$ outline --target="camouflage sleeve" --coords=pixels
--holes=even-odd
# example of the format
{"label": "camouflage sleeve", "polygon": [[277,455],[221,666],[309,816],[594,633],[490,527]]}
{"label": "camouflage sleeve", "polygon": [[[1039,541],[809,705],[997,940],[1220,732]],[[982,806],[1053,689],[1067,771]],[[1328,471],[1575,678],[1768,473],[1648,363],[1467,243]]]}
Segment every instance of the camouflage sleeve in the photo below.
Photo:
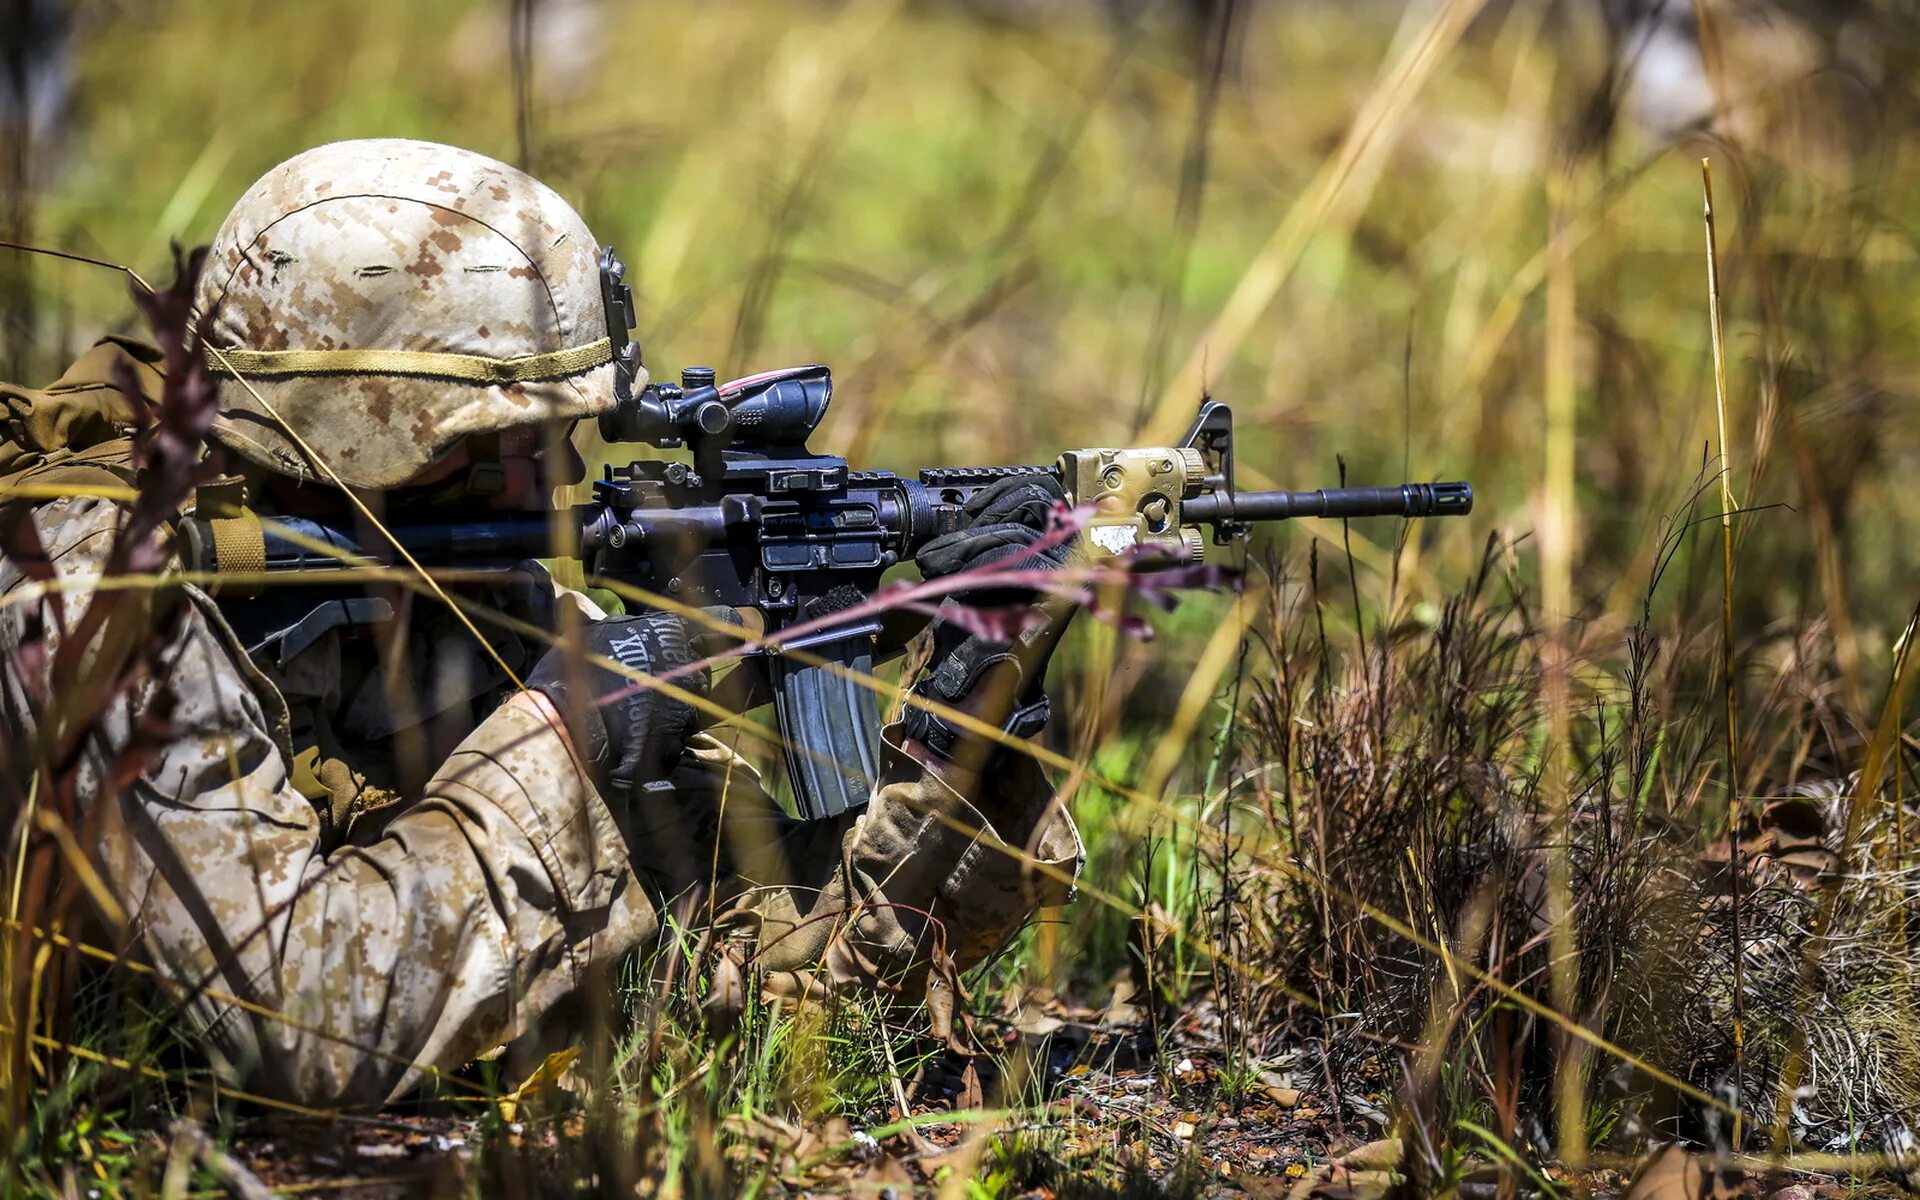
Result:
{"label": "camouflage sleeve", "polygon": [[[893,987],[915,999],[936,948],[942,945],[958,969],[970,968],[998,949],[1041,907],[1068,902],[1084,856],[1078,833],[1064,805],[1031,757],[1003,754],[982,777],[942,775],[901,750],[897,728],[888,728],[884,775],[869,804],[851,822],[790,823],[783,860],[789,874],[783,881],[762,878],[743,893],[739,916],[758,930],[755,961],[767,970],[772,991],[801,995],[827,983]],[[747,768],[729,763],[727,769],[741,789],[757,793],[758,782]],[[696,748],[710,763],[726,763],[730,752],[716,743]],[[728,803],[739,811],[753,812],[757,805],[737,799]]]}
{"label": "camouflage sleeve", "polygon": [[[248,669],[204,597],[194,593],[194,606],[161,656],[162,670],[113,705],[88,744],[81,804],[99,812],[97,850],[108,889],[140,943],[235,1075],[255,1090],[312,1105],[379,1103],[522,1032],[599,963],[610,961],[650,931],[653,913],[630,870],[611,813],[575,767],[562,739],[536,708],[510,704],[491,715],[440,768],[421,799],[373,833],[328,855],[320,852],[318,816],[292,785],[272,713],[250,684]],[[59,574],[83,582],[65,601],[68,615],[82,611],[86,575],[97,572],[119,515],[103,501],[73,500],[44,505],[34,517]],[[61,633],[45,602],[0,607],[0,716],[18,745],[32,738],[38,706],[20,647],[37,610],[51,642]],[[172,692],[171,731],[130,785],[112,797],[100,788],[163,687]],[[0,592],[17,592],[21,573],[0,559]]]}

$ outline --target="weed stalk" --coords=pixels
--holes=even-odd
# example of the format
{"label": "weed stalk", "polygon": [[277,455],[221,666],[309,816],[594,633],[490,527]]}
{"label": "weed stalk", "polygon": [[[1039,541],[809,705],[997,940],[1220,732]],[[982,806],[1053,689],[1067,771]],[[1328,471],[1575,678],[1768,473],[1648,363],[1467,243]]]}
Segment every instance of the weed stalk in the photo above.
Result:
{"label": "weed stalk", "polygon": [[1721,665],[1724,714],[1727,800],[1726,825],[1729,850],[1730,926],[1733,985],[1731,1030],[1736,1101],[1732,1125],[1732,1146],[1737,1150],[1742,1146],[1744,1130],[1740,1098],[1745,1079],[1745,952],[1742,934],[1744,880],[1741,842],[1743,806],[1740,800],[1733,602],[1734,564],[1732,515],[1736,507],[1731,486],[1731,464],[1727,430],[1727,392],[1724,353],[1724,334],[1710,159],[1701,158],[1707,277],[1718,441],[1723,580],[1721,614]]}

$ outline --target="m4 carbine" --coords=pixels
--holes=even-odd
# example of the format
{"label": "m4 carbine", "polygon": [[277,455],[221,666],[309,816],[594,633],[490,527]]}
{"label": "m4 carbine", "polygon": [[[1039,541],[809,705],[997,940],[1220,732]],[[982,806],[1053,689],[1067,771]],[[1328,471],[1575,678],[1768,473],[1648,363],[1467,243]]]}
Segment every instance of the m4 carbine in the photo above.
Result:
{"label": "m4 carbine", "polygon": [[[757,610],[769,635],[803,622],[819,622],[811,632],[753,655],[744,669],[754,683],[735,699],[774,703],[798,809],[805,818],[830,817],[866,803],[879,770],[880,715],[874,691],[859,681],[885,652],[882,617],[830,620],[870,598],[887,572],[936,536],[965,526],[965,502],[976,492],[1010,475],[1052,473],[1073,505],[1091,512],[1081,531],[1090,557],[1145,553],[1170,563],[1201,559],[1208,527],[1216,544],[1232,542],[1253,522],[1309,515],[1327,517],[1463,515],[1473,507],[1472,489],[1463,482],[1290,491],[1239,491],[1234,485],[1232,413],[1227,404],[1207,400],[1177,446],[1068,450],[1052,465],[931,468],[908,480],[885,471],[853,471],[844,458],[812,452],[806,445],[831,401],[831,372],[815,364],[718,384],[711,368],[688,368],[678,384],[652,384],[599,419],[604,439],[689,451],[688,460],[640,460],[606,468],[592,502],[577,507],[580,553],[590,576],[617,580],[690,606]],[[394,526],[391,531],[422,566],[471,568],[508,564],[552,553],[550,518],[534,515],[468,523]],[[281,518],[263,534],[268,575],[396,562],[391,547],[360,547],[339,530]],[[219,571],[222,528],[196,517],[183,521],[181,544],[189,568]]]}

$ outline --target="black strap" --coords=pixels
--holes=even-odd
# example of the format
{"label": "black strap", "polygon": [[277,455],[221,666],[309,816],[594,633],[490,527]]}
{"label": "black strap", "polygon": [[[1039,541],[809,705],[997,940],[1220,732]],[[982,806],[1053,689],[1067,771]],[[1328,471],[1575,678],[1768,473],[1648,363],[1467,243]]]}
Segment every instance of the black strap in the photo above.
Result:
{"label": "black strap", "polygon": [[[908,704],[901,717],[900,724],[904,736],[920,743],[943,761],[954,762],[961,750],[970,744],[976,745],[983,739],[971,731],[962,729],[920,705]],[[1050,719],[1050,701],[1042,692],[1034,699],[1014,709],[1001,729],[1011,737],[1025,739],[1037,735]],[[912,693],[924,699],[927,694],[917,685]]]}

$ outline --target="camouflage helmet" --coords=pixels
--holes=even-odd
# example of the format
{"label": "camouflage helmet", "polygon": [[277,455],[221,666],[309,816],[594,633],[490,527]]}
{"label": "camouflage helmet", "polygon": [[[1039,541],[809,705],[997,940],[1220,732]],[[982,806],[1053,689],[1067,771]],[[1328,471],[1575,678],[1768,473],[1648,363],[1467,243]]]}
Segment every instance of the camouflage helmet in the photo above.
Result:
{"label": "camouflage helmet", "polygon": [[467,436],[602,413],[646,378],[628,341],[632,304],[615,257],[602,253],[580,216],[553,191],[514,167],[459,148],[402,138],[331,143],[299,154],[265,174],[234,206],[217,235],[195,295],[222,403],[215,431],[221,441],[260,466],[301,479],[329,480],[310,458],[320,458],[348,487],[385,488],[402,484]]}

